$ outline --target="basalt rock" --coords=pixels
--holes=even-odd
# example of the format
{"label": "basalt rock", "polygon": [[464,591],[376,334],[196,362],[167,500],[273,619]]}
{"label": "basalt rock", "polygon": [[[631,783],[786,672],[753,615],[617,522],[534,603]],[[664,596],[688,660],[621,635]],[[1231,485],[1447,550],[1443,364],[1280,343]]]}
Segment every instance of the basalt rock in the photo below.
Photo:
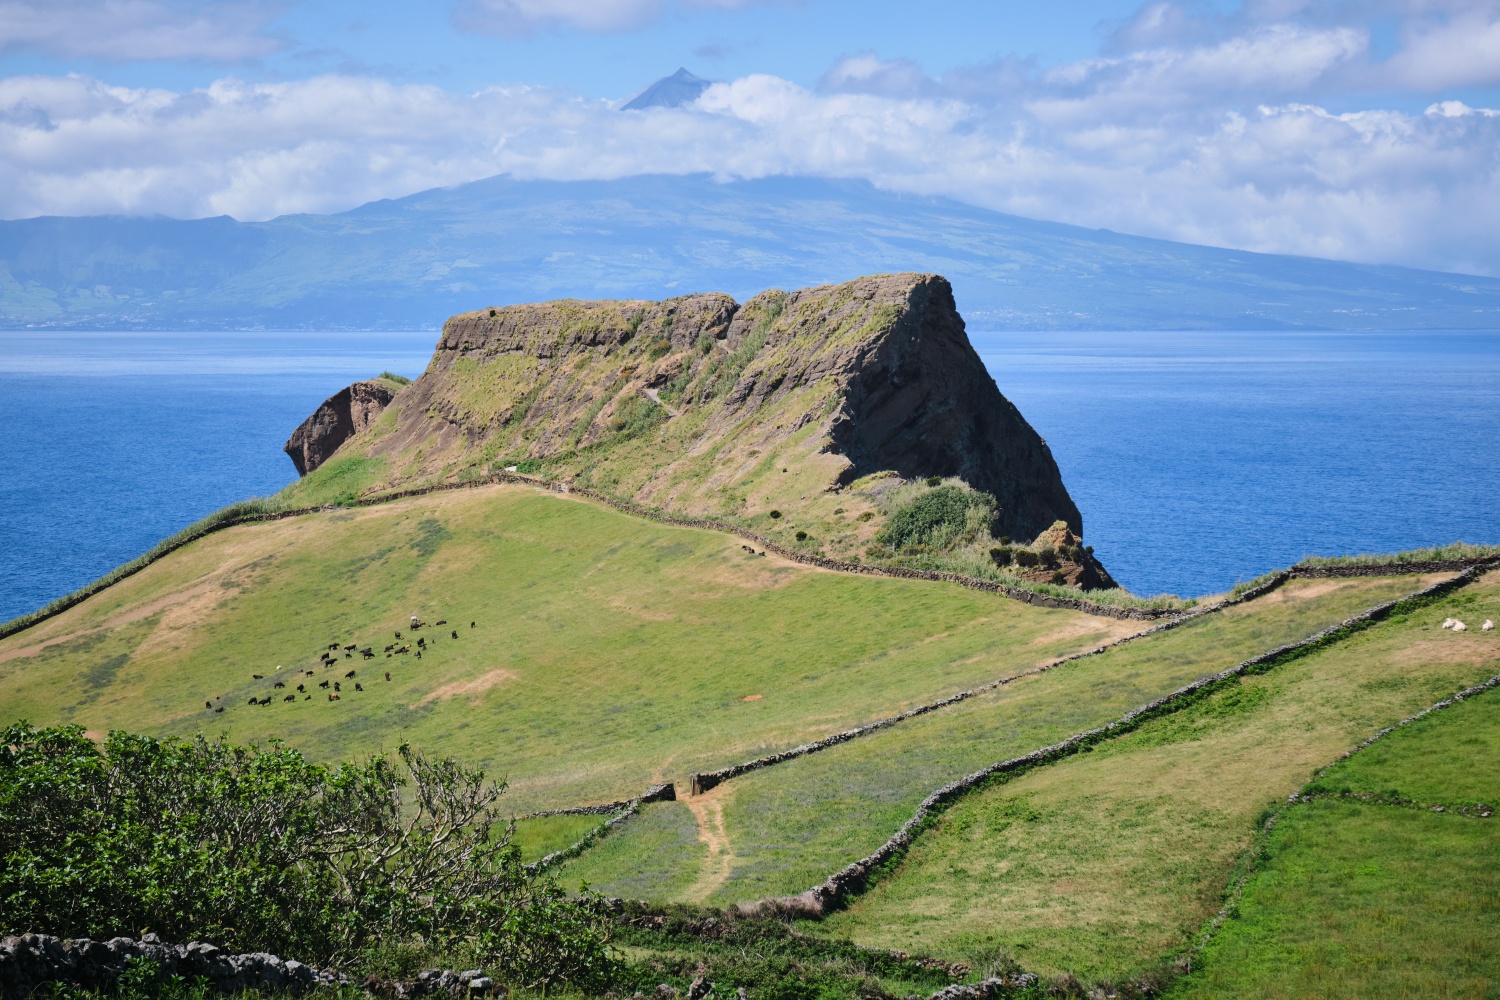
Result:
{"label": "basalt rock", "polygon": [[305,475],[327,461],[345,441],[367,428],[391,402],[397,391],[396,387],[382,380],[355,382],[330,397],[294,431],[284,447],[300,475]]}

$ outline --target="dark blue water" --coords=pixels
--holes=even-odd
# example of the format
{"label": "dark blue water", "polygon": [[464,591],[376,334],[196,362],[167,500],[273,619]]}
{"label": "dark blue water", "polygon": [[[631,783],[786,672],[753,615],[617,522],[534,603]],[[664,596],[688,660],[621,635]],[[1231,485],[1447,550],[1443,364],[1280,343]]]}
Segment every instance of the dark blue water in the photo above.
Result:
{"label": "dark blue water", "polygon": [[1084,518],[1085,537],[1119,581],[1138,593],[1208,594],[1310,554],[1381,552],[1452,542],[1500,543],[1500,333],[1340,333],[1002,334],[974,337],[997,383],[1047,439]]}
{"label": "dark blue water", "polygon": [[275,492],[297,477],[281,447],[291,432],[322,400],[350,382],[389,370],[415,377],[425,368],[436,334],[47,334],[0,333],[0,427],[4,427],[4,447],[0,449],[0,621],[31,610],[99,576],[200,517],[235,500]]}
{"label": "dark blue water", "polygon": [[[1086,539],[1120,580],[1138,593],[1207,594],[1310,553],[1385,551],[1453,541],[1500,542],[1500,334],[1027,334],[975,335],[976,344],[1002,389],[1048,440],[1084,516]],[[321,401],[342,386],[386,369],[415,377],[427,364],[435,334],[0,334],[0,608],[0,620],[32,609],[106,572],[192,521],[236,499],[275,492],[296,476],[281,447],[291,430]]]}

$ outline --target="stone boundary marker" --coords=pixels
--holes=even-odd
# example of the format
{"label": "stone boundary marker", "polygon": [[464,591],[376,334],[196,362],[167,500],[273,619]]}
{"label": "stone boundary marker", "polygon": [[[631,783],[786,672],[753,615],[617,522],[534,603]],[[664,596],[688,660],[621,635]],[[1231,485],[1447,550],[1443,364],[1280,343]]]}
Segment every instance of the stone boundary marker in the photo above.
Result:
{"label": "stone boundary marker", "polygon": [[[840,572],[953,583],[973,589],[999,594],[1034,606],[1074,610],[1101,617],[1141,620],[1182,617],[1171,609],[1117,608],[1086,600],[1055,597],[1004,584],[951,573],[850,563],[793,551],[741,526],[713,520],[679,518],[584,488],[503,471],[478,479],[402,490],[355,500],[353,508],[364,508],[440,492],[506,483],[532,486],[563,494],[578,493],[628,514],[675,526],[716,530],[750,540],[788,560]],[[0,623],[0,640],[60,614],[191,543],[216,532],[236,526],[280,520],[315,513],[348,510],[344,505],[324,505],[222,519],[183,537],[170,546],[138,558],[139,564],[115,571],[51,603],[43,609]],[[1500,562],[1500,555],[1476,560],[1458,560],[1446,563],[1421,563],[1336,567],[1310,567],[1297,570],[1298,575],[1321,576],[1365,576],[1460,570],[1473,565]],[[1215,610],[1220,604],[1196,613]]]}
{"label": "stone boundary marker", "polygon": [[544,816],[571,814],[581,815],[600,814],[616,805],[622,808],[601,824],[591,829],[580,839],[566,848],[550,853],[538,861],[524,866],[528,874],[540,874],[563,862],[579,855],[635,814],[643,804],[658,801],[676,801],[675,785],[669,782],[653,785],[636,798],[620,803],[547,811],[520,818],[539,818]]}
{"label": "stone boundary marker", "polygon": [[1437,597],[1464,586],[1478,578],[1484,566],[1471,566],[1455,577],[1431,585],[1405,597],[1378,605],[1298,642],[1277,647],[1220,672],[1201,679],[1131,711],[1116,720],[1019,757],[997,763],[939,788],[922,801],[911,818],[876,851],[830,876],[825,882],[795,896],[768,899],[739,906],[748,915],[765,912],[819,918],[869,886],[878,869],[902,856],[939,808],[978,788],[1001,774],[1016,774],[1069,757],[1107,739],[1130,732],[1159,715],[1167,715],[1228,680],[1262,668],[1268,669],[1282,658],[1310,651],[1352,629],[1379,621],[1401,605]]}

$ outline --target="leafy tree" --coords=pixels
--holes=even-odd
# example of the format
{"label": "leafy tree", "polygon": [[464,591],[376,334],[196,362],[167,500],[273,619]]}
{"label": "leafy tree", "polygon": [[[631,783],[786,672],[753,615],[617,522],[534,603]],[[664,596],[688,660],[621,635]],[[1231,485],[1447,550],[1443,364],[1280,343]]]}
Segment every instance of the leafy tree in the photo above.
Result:
{"label": "leafy tree", "polygon": [[567,983],[601,989],[617,971],[605,942],[605,918],[595,898],[568,899],[553,879],[528,872],[497,811],[505,786],[451,760],[430,760],[408,747],[329,770],[276,742],[266,749],[205,740],[169,740],[114,732],[98,747],[76,726],[40,730],[23,723],[0,731],[0,931],[102,937],[154,931],[169,940],[209,940],[235,951],[267,950],[319,964],[349,965],[370,950],[394,942],[419,941],[429,949],[457,948],[487,963],[492,974],[531,988]]}

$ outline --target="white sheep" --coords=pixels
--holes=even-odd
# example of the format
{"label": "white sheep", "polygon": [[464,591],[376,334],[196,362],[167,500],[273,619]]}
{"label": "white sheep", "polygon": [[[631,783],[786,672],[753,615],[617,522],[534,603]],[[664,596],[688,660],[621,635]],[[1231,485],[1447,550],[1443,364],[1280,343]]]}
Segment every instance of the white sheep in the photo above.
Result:
{"label": "white sheep", "polygon": [[1486,619],[1481,627],[1483,631],[1487,632],[1493,630],[1495,626],[1492,620]]}
{"label": "white sheep", "polygon": [[1451,629],[1456,624],[1456,620],[1450,617],[1445,619],[1441,626],[1444,630]]}
{"label": "white sheep", "polygon": [[1461,632],[1466,631],[1466,627],[1464,623],[1456,620],[1452,627],[1452,631],[1457,632]]}

